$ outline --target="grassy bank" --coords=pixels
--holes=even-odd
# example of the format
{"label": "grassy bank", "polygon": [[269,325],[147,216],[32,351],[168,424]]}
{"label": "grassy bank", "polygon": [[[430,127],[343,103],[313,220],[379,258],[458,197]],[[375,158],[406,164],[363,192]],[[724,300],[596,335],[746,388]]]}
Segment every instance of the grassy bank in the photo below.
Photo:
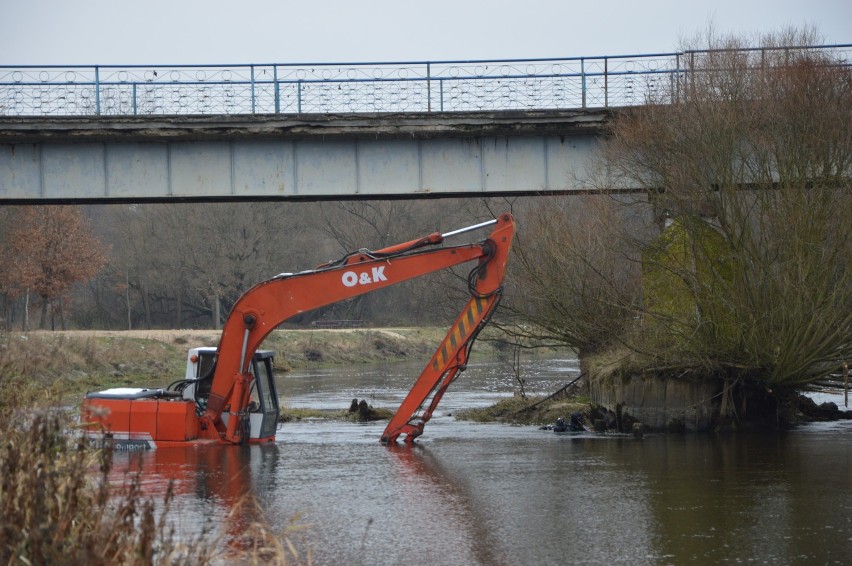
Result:
{"label": "grassy bank", "polygon": [[577,396],[564,396],[546,400],[537,397],[525,398],[516,397],[504,399],[489,407],[462,410],[455,413],[457,419],[479,422],[501,422],[509,424],[530,425],[553,425],[557,418],[562,417],[567,421],[571,413],[582,413],[588,422],[590,404],[588,398]]}
{"label": "grassy bank", "polygon": [[[6,393],[19,397],[26,396],[29,403],[50,405],[76,403],[85,391],[121,386],[163,386],[184,376],[187,349],[198,346],[217,346],[219,335],[217,331],[170,330],[166,331],[35,331],[26,333],[8,332],[0,335],[0,366],[10,378],[5,381],[5,387],[14,389]],[[282,372],[313,366],[366,364],[379,361],[422,360],[424,365],[447,331],[439,328],[396,328],[392,329],[324,330],[275,330],[261,346],[276,352],[276,371]],[[496,342],[481,340],[474,346],[477,353],[496,352]],[[0,405],[4,396],[0,390]]]}

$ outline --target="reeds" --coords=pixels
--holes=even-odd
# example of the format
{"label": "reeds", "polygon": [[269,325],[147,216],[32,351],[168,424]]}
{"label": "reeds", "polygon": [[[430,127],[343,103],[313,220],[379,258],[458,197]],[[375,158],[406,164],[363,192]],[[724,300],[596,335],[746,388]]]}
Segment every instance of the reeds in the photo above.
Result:
{"label": "reeds", "polygon": [[3,431],[4,442],[0,456],[0,558],[4,564],[30,563],[35,564],[152,564],[158,552],[168,551],[174,539],[164,523],[171,492],[164,495],[166,504],[159,520],[155,516],[154,503],[141,497],[138,480],[132,484],[124,497],[113,500],[108,477],[112,460],[110,451],[89,448],[82,437],[74,438],[66,432],[65,418],[61,413],[37,412],[31,417],[17,417]]}
{"label": "reeds", "polygon": [[[261,518],[262,512],[251,513],[256,519],[241,532],[238,543],[207,531],[190,539],[178,537],[169,518],[174,496],[171,485],[156,500],[141,493],[141,473],[128,474],[122,486],[111,483],[112,452],[107,448],[95,448],[79,435],[71,434],[67,417],[63,413],[38,411],[31,416],[13,419],[14,426],[2,426],[3,444],[0,453],[0,564],[125,564],[129,565],[238,563],[245,564],[310,564],[310,556],[301,554],[288,536],[276,534]],[[237,506],[258,505],[254,499],[246,497]]]}
{"label": "reeds", "polygon": [[259,513],[254,513],[255,520],[240,533],[240,544],[236,547],[214,528],[189,537],[176,533],[172,510],[175,499],[171,484],[162,493],[152,497],[143,493],[141,471],[123,476],[112,472],[113,455],[111,449],[93,446],[77,432],[73,417],[66,410],[43,408],[50,405],[48,380],[34,379],[30,356],[10,356],[7,349],[0,347],[0,413],[5,417],[0,423],[0,566],[18,564],[52,565],[151,564],[310,564],[310,556],[299,552],[286,534],[275,534]]}

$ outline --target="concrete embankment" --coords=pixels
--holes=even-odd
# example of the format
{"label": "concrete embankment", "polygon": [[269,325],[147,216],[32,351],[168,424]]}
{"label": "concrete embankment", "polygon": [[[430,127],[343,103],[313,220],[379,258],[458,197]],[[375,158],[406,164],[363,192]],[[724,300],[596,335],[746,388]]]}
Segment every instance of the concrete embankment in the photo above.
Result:
{"label": "concrete embankment", "polygon": [[710,430],[714,424],[714,415],[718,415],[718,398],[721,391],[719,382],[710,380],[669,379],[647,376],[635,376],[625,379],[592,379],[589,383],[589,394],[591,401],[615,414],[615,419],[619,421],[637,421],[652,430],[684,431],[697,432]]}

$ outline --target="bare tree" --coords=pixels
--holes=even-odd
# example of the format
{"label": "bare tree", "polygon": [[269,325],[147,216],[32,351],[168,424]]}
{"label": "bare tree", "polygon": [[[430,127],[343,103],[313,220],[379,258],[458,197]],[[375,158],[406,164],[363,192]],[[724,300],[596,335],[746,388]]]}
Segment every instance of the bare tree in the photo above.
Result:
{"label": "bare tree", "polygon": [[198,240],[192,258],[192,285],[209,308],[216,324],[228,311],[237,298],[255,284],[283,271],[291,271],[304,264],[309,246],[305,239],[305,227],[300,210],[305,206],[285,203],[229,203],[206,205],[203,214],[189,228],[197,234]]}
{"label": "bare tree", "polygon": [[604,153],[609,185],[643,187],[651,193],[658,213],[674,220],[676,232],[643,249],[645,270],[656,274],[646,280],[644,330],[631,345],[645,356],[645,367],[692,369],[702,374],[723,376],[728,381],[783,388],[801,387],[829,373],[852,355],[852,188],[852,68],[804,46],[817,43],[813,33],[792,31],[765,38],[760,49],[747,50],[734,38],[708,38],[709,50],[687,51],[687,72],[665,99],[624,114],[615,121]]}
{"label": "bare tree", "polygon": [[11,238],[16,210],[12,207],[5,207],[0,210],[0,257],[4,257],[4,269],[0,270],[0,299],[2,299],[2,318],[0,318],[0,329],[10,323],[10,308],[22,291],[15,276],[16,270],[12,263],[17,257],[12,245]]}
{"label": "bare tree", "polygon": [[49,308],[55,307],[60,314],[62,329],[66,328],[65,300],[72,285],[92,278],[104,265],[106,248],[94,235],[77,207],[63,206],[22,207],[11,235],[11,247],[14,253],[13,272],[17,287],[30,290],[41,298],[41,311],[40,328],[47,328]]}
{"label": "bare tree", "polygon": [[566,197],[549,197],[524,204],[515,211],[522,219],[509,268],[508,286],[504,307],[516,324],[505,327],[523,338],[534,338],[534,343],[557,344],[577,349],[583,359],[588,354],[623,341],[627,331],[638,312],[641,290],[641,267],[636,250],[629,246],[625,234],[636,234],[642,231],[640,210],[647,207],[637,203],[632,206],[608,196],[570,196]]}

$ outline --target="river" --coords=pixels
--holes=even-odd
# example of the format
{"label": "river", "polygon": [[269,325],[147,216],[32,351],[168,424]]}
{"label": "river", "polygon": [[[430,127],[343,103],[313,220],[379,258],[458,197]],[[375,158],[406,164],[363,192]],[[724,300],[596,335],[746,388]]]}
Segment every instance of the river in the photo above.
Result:
{"label": "river", "polygon": [[[176,479],[178,527],[186,536],[210,527],[228,542],[255,518],[249,510],[225,519],[246,490],[261,502],[263,518],[276,529],[297,525],[302,529],[290,535],[311,552],[315,564],[421,564],[474,565],[763,563],[768,564],[846,564],[852,562],[852,421],[810,424],[785,433],[632,436],[588,433],[558,434],[533,427],[461,422],[451,415],[460,408],[487,405],[512,393],[511,365],[506,361],[478,360],[454,383],[415,446],[386,447],[377,442],[386,423],[298,422],[281,425],[275,445],[174,449],[118,458],[144,458],[147,492],[163,491],[168,480]],[[401,363],[292,372],[279,377],[279,393],[291,407],[346,408],[353,398],[367,398],[372,405],[395,408],[420,369],[418,364]],[[576,359],[552,356],[526,360],[522,372],[531,394],[552,392],[578,374]]]}

